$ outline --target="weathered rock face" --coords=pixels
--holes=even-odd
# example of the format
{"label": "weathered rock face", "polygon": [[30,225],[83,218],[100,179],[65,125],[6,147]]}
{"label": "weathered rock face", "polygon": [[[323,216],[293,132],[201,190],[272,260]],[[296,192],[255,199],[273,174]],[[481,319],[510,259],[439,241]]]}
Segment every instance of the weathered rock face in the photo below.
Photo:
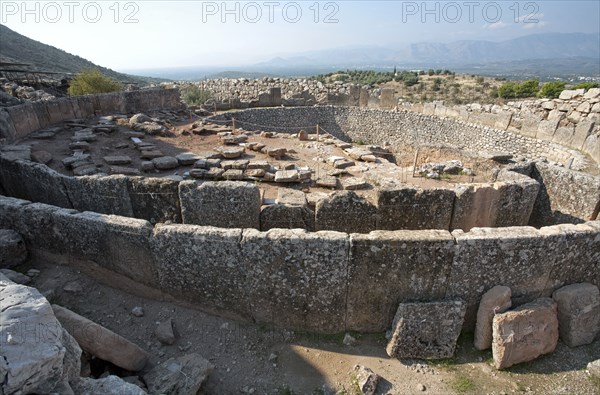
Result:
{"label": "weathered rock face", "polygon": [[586,283],[574,284],[563,287],[554,292],[552,297],[557,304],[559,325],[560,338],[570,347],[575,347],[586,344],[592,343],[600,331],[600,293],[598,287],[592,284]]}
{"label": "weathered rock face", "polygon": [[27,258],[27,251],[25,243],[21,236],[15,231],[7,229],[0,229],[0,268],[10,268],[18,265],[24,262]]}
{"label": "weathered rock face", "polygon": [[456,343],[462,327],[465,311],[465,304],[459,300],[447,301],[424,303],[400,303],[392,327],[392,335],[387,346],[386,351],[390,357],[402,358],[440,359],[452,357],[456,347]]}
{"label": "weathered rock face", "polygon": [[[445,295],[454,253],[454,243],[449,231],[424,230],[422,231],[375,231],[368,234],[351,234],[351,248],[348,272],[347,327],[352,330],[370,332],[382,331],[390,327],[399,304],[404,301],[425,301],[442,299]],[[365,282],[375,286],[364,287]]]}
{"label": "weathered rock face", "polygon": [[496,315],[493,320],[493,338],[492,347],[494,362],[497,369],[504,369],[516,364],[533,360],[542,355],[553,352],[557,344],[559,335],[556,303],[551,298],[542,298],[521,306],[514,310]]}
{"label": "weathered rock face", "polygon": [[511,307],[511,291],[509,287],[503,286],[495,286],[489,290],[482,296],[477,313],[477,319],[474,336],[474,346],[479,350],[489,349],[492,345],[492,324],[494,315],[504,312]]}
{"label": "weathered rock face", "polygon": [[67,309],[57,305],[53,305],[52,308],[57,318],[65,328],[77,341],[84,350],[97,357],[112,363],[127,370],[134,371],[140,371],[146,364],[149,356],[139,347],[111,331]]}
{"label": "weathered rock face", "polygon": [[198,354],[193,353],[177,358],[171,358],[159,365],[143,376],[143,378],[148,387],[149,393],[156,394],[163,394],[196,395],[214,368],[211,363]]}
{"label": "weathered rock face", "polygon": [[275,228],[293,229],[297,228],[309,230],[314,230],[314,212],[306,206],[302,206],[282,204],[276,204],[265,207],[261,212],[260,217],[260,229],[264,231]]}
{"label": "weathered rock face", "polygon": [[[35,289],[14,283],[0,274],[0,301],[2,305],[0,316],[2,327],[0,332],[2,348],[0,352],[0,394],[54,393],[72,393],[70,385],[79,379],[81,350],[75,341],[61,326],[55,317],[48,301]],[[42,342],[39,338],[40,328],[44,328]]]}
{"label": "weathered rock face", "polygon": [[350,233],[367,233],[377,229],[377,211],[376,207],[364,198],[351,191],[342,191],[333,193],[327,198],[320,200],[317,204],[316,209],[315,226],[317,230],[333,230]]}
{"label": "weathered rock face", "polygon": [[260,223],[260,207],[261,203],[259,187],[251,183],[230,181],[220,182],[206,182],[199,185],[193,181],[184,181],[179,184],[179,192],[183,223],[190,224],[231,228],[252,228],[259,229]]}
{"label": "weathered rock face", "polygon": [[587,368],[587,369],[592,376],[598,379],[600,379],[600,359],[588,363]]}

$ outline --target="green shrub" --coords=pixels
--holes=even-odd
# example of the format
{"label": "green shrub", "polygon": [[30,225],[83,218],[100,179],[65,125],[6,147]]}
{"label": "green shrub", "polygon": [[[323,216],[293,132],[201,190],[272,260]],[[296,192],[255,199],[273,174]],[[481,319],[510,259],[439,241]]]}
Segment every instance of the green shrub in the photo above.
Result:
{"label": "green shrub", "polygon": [[122,84],[104,75],[99,71],[95,69],[89,69],[83,71],[71,80],[68,90],[69,95],[73,96],[90,94],[114,92],[123,90],[124,88]]}
{"label": "green shrub", "polygon": [[505,99],[524,98],[536,96],[539,90],[539,80],[529,80],[521,83],[513,82],[508,82],[502,85],[498,90],[498,96]]}
{"label": "green shrub", "polygon": [[498,89],[498,96],[505,99],[511,99],[516,98],[516,95],[517,83],[511,82],[507,82],[509,83],[502,84]]}
{"label": "green shrub", "polygon": [[558,98],[561,92],[565,89],[566,83],[558,81],[549,82],[545,83],[541,89],[538,94],[539,97],[548,98]]}
{"label": "green shrub", "polygon": [[573,87],[572,89],[584,89],[588,90],[594,88],[598,88],[600,84],[596,83],[588,82],[586,83],[581,83],[574,86]]}
{"label": "green shrub", "polygon": [[184,103],[189,106],[193,106],[202,105],[212,98],[212,94],[196,85],[187,85],[181,89],[181,96]]}

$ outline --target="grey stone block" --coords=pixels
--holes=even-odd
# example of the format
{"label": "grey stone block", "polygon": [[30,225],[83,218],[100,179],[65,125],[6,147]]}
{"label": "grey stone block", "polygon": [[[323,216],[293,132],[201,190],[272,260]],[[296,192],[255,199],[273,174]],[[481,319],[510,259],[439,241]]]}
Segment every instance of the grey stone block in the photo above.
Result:
{"label": "grey stone block", "polygon": [[27,258],[27,251],[25,243],[22,237],[18,233],[13,230],[7,229],[0,229],[0,268],[10,268],[18,265],[24,262]]}
{"label": "grey stone block", "polygon": [[275,323],[282,327],[329,333],[336,333],[345,330],[346,281],[349,246],[348,236],[338,232],[322,232],[310,233],[297,229],[291,230],[275,229],[265,232],[248,229],[243,232],[242,245],[242,255],[247,263],[246,274],[248,280],[246,286],[254,320],[263,323]]}
{"label": "grey stone block", "polygon": [[128,177],[121,175],[114,175],[110,176],[94,176],[72,177],[65,177],[64,181],[69,199],[72,204],[74,209],[81,211],[92,211],[97,213],[118,215],[132,217],[133,211],[130,199],[128,185]]}
{"label": "grey stone block", "polygon": [[128,188],[129,196],[132,208],[133,217],[147,220],[153,223],[171,221],[175,223],[182,223],[179,195],[178,181],[162,178],[128,177]]}
{"label": "grey stone block", "polygon": [[407,229],[411,230],[432,229],[443,229],[448,230],[450,226],[455,195],[454,190],[436,189],[422,190],[410,187],[405,187],[398,189],[383,188],[377,191],[376,203],[379,215],[378,229],[389,230],[396,230]]}
{"label": "grey stone block", "polygon": [[454,251],[453,239],[448,231],[424,230],[422,231],[375,231],[368,234],[351,234],[351,250],[348,275],[347,330],[370,332],[385,331],[391,324],[399,302],[437,300],[442,299],[445,295],[453,259]]}
{"label": "grey stone block", "polygon": [[451,358],[454,354],[457,340],[460,334],[465,312],[465,304],[460,300],[453,300],[425,303],[400,303],[392,325],[392,335],[386,349],[389,357],[400,358],[438,359]]}
{"label": "grey stone block", "polygon": [[247,292],[248,261],[243,258],[239,242],[242,236],[242,229],[226,229],[185,225],[157,225],[150,243],[158,268],[160,289],[175,296],[191,301],[212,312],[219,314],[235,314],[248,319],[250,310]]}
{"label": "grey stone block", "polygon": [[258,229],[260,225],[260,213],[261,199],[258,187],[252,183],[227,181],[221,182],[206,182],[199,185],[194,181],[184,181],[179,184],[179,193],[183,223],[228,228],[253,228]]}
{"label": "grey stone block", "polygon": [[592,284],[586,283],[567,285],[559,289],[553,293],[552,297],[557,304],[558,310],[559,329],[560,337],[570,348],[592,343],[600,331],[600,293],[598,287]]}
{"label": "grey stone block", "polygon": [[326,198],[319,201],[316,206],[315,219],[315,228],[318,230],[331,230],[349,233],[367,233],[377,229],[377,210],[375,206],[366,199],[351,191],[341,191],[333,193]]}
{"label": "grey stone block", "polygon": [[260,229],[264,231],[275,228],[292,229],[299,228],[309,230],[314,230],[315,219],[314,218],[315,215],[313,211],[308,208],[307,205],[302,206],[298,205],[278,204],[274,204],[263,208],[260,215]]}

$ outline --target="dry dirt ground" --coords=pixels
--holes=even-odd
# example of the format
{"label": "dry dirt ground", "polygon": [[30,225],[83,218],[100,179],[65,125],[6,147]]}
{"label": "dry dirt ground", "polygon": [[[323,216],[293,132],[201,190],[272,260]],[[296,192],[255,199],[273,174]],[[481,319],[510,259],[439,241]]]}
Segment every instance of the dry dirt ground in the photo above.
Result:
{"label": "dry dirt ground", "polygon": [[[355,394],[354,365],[366,366],[383,378],[377,389],[377,394],[581,394],[600,394],[600,383],[591,381],[585,369],[588,362],[600,358],[600,338],[590,345],[570,349],[560,341],[555,353],[504,371],[498,371],[491,366],[491,351],[479,352],[472,347],[472,336],[461,336],[455,359],[439,361],[398,360],[389,358],[385,352],[385,333],[351,334],[357,338],[357,344],[349,347],[341,342],[345,334],[321,335],[283,330],[256,324],[238,322],[204,313],[152,291],[140,287],[122,278],[93,267],[51,265],[35,259],[16,269],[23,272],[35,267],[41,271],[30,285],[37,287],[54,303],[64,306],[114,331],[148,351],[153,364],[194,351],[210,360],[216,368],[201,391],[205,394],[331,394]],[[153,333],[158,323],[169,318],[173,319],[177,340],[172,346],[162,345]],[[135,374],[92,362],[92,373],[96,378],[108,369],[122,377]],[[138,318],[131,313],[134,307],[143,307],[144,315]]]}

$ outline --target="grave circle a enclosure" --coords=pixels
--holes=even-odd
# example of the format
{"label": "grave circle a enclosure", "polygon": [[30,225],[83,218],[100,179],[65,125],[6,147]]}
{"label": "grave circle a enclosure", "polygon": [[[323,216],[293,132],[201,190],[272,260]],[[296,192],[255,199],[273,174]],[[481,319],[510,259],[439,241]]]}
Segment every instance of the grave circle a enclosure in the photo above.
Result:
{"label": "grave circle a enclosure", "polygon": [[[0,157],[0,176],[4,197],[0,197],[0,218],[3,226],[14,228],[23,235],[32,254],[57,263],[68,262],[88,271],[98,267],[182,299],[215,313],[292,328],[324,332],[388,330],[394,312],[401,301],[429,301],[459,297],[467,302],[466,328],[472,326],[476,304],[484,291],[498,284],[511,286],[516,303],[549,295],[562,285],[585,281],[600,284],[600,222],[596,220],[600,199],[598,178],[536,161],[499,172],[493,185],[422,189],[404,186],[380,188],[381,194],[371,207],[360,205],[378,219],[377,228],[356,232],[344,229],[323,229],[319,224],[319,202],[313,216],[315,229],[260,229],[261,206],[260,183],[243,181],[187,180],[125,175],[72,177],[27,160],[10,158],[3,153]],[[533,159],[544,157],[561,164],[573,157],[568,149],[561,150],[548,143],[458,121],[411,113],[344,107],[254,109],[216,116],[212,121],[224,121],[234,117],[242,129],[252,131],[251,124],[268,126],[281,133],[286,125],[317,125],[339,140],[368,143],[400,149],[402,145],[437,144],[459,146],[469,151],[502,151]],[[147,107],[139,97],[129,102],[127,93],[82,99],[74,98],[36,106],[26,105],[7,113],[14,140],[63,120],[106,114],[147,112],[173,102],[168,93],[159,91]],[[204,223],[226,218],[219,213],[233,210],[246,223]],[[301,217],[313,215],[312,211],[294,209]],[[490,227],[470,229],[484,219]],[[244,204],[235,206],[235,196],[242,196]],[[424,207],[424,216],[416,215],[415,207]],[[331,217],[341,217],[334,204]],[[186,221],[186,212],[193,212],[193,221]],[[407,218],[419,218],[416,224],[407,224]],[[461,218],[466,228],[452,225]],[[493,211],[482,203],[495,202]],[[410,207],[408,215],[397,207]],[[432,220],[423,226],[425,214]]]}

